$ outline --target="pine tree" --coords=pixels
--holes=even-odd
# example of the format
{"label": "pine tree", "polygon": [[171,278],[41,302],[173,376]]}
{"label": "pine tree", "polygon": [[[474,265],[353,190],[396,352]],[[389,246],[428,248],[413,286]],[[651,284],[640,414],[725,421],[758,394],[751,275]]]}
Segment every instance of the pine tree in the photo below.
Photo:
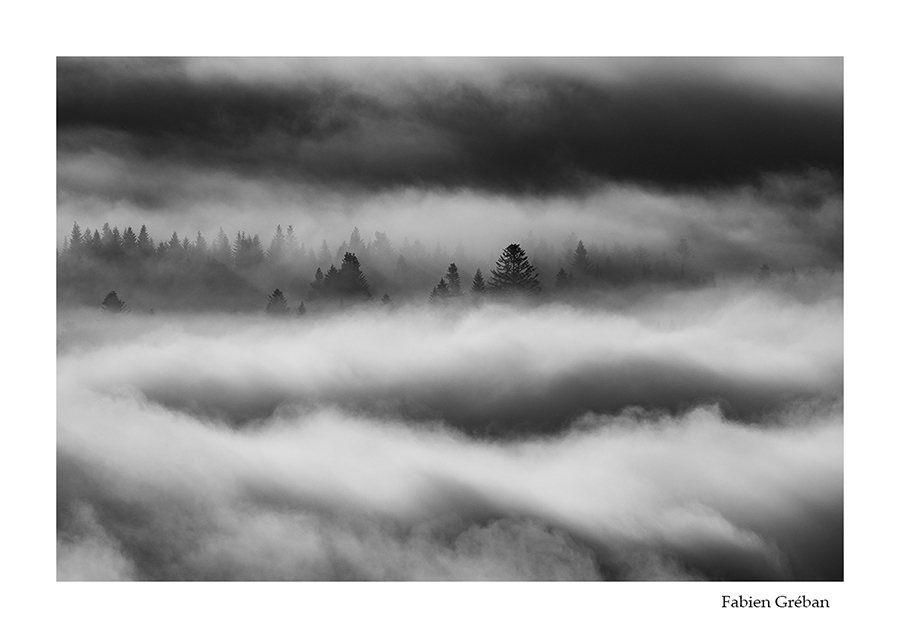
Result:
{"label": "pine tree", "polygon": [[282,228],[279,224],[271,241],[267,256],[269,261],[278,262],[284,257],[286,245],[286,240]]}
{"label": "pine tree", "polygon": [[297,309],[297,316],[301,316],[305,315],[307,311],[303,302],[301,301]]}
{"label": "pine tree", "polygon": [[125,230],[122,236],[122,242],[123,248],[127,254],[132,254],[138,249],[138,241],[133,229],[129,225]]}
{"label": "pine tree", "polygon": [[265,310],[267,314],[275,316],[284,316],[290,313],[285,297],[282,292],[276,288],[268,298],[268,303]]}
{"label": "pine tree", "polygon": [[450,297],[460,297],[462,294],[459,272],[455,263],[450,263],[446,276]]}
{"label": "pine tree", "polygon": [[355,300],[367,300],[371,299],[371,295],[367,281],[365,276],[362,272],[360,263],[354,254],[347,252],[344,256],[340,272],[340,290],[343,297]]}
{"label": "pine tree", "polygon": [[321,268],[317,268],[314,277],[314,281],[309,284],[311,289],[307,297],[311,301],[326,296],[326,292],[324,282],[324,275],[322,272]]}
{"label": "pine tree", "polygon": [[437,286],[432,289],[429,299],[430,303],[440,303],[446,301],[450,295],[450,290],[448,285],[442,277]]}
{"label": "pine tree", "polygon": [[194,248],[197,255],[202,258],[206,256],[208,252],[208,248],[207,243],[205,239],[202,235],[200,231],[198,231],[197,236],[195,240]]}
{"label": "pine tree", "polygon": [[213,243],[212,251],[214,259],[226,265],[230,265],[232,262],[232,251],[229,239],[220,226],[218,234]]}
{"label": "pine tree", "polygon": [[83,246],[82,237],[82,232],[76,221],[73,226],[69,240],[69,252],[73,254],[81,254]]}
{"label": "pine tree", "polygon": [[485,283],[480,268],[476,270],[471,289],[471,292],[476,295],[481,295],[485,293]]}
{"label": "pine tree", "polygon": [[129,312],[125,304],[117,295],[115,291],[110,291],[101,303],[101,310],[106,314],[114,315],[123,314]]}
{"label": "pine tree", "polygon": [[341,292],[340,287],[340,273],[332,263],[330,267],[325,274],[322,283],[322,290],[324,298],[331,299],[339,297]]}
{"label": "pine tree", "polygon": [[390,296],[386,293],[383,296],[381,301],[383,305],[387,306],[392,305],[392,300]]}
{"label": "pine tree", "polygon": [[572,259],[572,271],[575,278],[583,280],[590,272],[591,266],[586,249],[582,241],[579,240],[576,248],[574,251]]}
{"label": "pine tree", "polygon": [[295,263],[305,256],[301,252],[301,248],[298,244],[297,236],[294,233],[292,225],[289,225],[285,235],[285,248],[288,260]]}
{"label": "pine tree", "polygon": [[154,243],[147,230],[146,225],[142,225],[137,238],[137,246],[140,253],[145,257],[153,254],[154,250]]}
{"label": "pine tree", "polygon": [[318,253],[317,258],[317,264],[319,267],[323,267],[331,261],[331,254],[326,240],[323,240]]}
{"label": "pine tree", "polygon": [[564,269],[560,269],[556,276],[555,283],[555,287],[560,290],[564,289],[568,287],[570,282],[570,278]]}
{"label": "pine tree", "polygon": [[540,291],[540,286],[535,269],[529,262],[524,250],[517,244],[510,244],[503,252],[496,263],[496,269],[491,270],[491,279],[488,285],[491,291],[497,294],[524,293],[534,294]]}

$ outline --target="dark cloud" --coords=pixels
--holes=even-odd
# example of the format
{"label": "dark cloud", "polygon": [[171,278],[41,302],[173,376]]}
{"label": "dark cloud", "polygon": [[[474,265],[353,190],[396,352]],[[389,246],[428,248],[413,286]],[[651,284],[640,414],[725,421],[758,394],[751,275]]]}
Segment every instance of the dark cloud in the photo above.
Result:
{"label": "dark cloud", "polygon": [[[481,61],[480,67],[458,63],[453,73],[439,73],[423,63],[384,60],[368,63],[369,78],[352,72],[352,61],[316,67],[308,62],[259,64],[249,72],[197,72],[195,60],[91,60],[62,58],[58,62],[58,133],[61,158],[96,149],[174,164],[218,169],[238,174],[373,189],[409,186],[420,188],[470,188],[488,192],[541,194],[577,191],[603,180],[625,180],[671,187],[696,187],[739,183],[769,172],[805,170],[809,166],[842,172],[843,133],[839,59],[813,69],[831,82],[807,84],[804,77],[816,75],[787,60],[749,61],[768,82],[750,81],[740,70],[747,60],[735,60],[731,79],[727,61],[623,61],[617,66],[605,60],[554,61]],[[804,90],[785,90],[785,75],[792,76]],[[268,67],[290,71],[272,76]],[[408,69],[408,78],[399,78],[397,69]],[[122,134],[112,144],[108,132]]]}

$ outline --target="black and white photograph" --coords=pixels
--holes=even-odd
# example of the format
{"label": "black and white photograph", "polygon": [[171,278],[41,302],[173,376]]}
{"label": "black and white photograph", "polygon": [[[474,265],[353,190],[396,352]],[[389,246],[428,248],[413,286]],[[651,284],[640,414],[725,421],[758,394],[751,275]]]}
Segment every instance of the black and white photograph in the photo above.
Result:
{"label": "black and white photograph", "polygon": [[56,61],[56,411],[56,576],[63,581],[844,581],[843,59],[839,57],[278,57],[58,57]]}

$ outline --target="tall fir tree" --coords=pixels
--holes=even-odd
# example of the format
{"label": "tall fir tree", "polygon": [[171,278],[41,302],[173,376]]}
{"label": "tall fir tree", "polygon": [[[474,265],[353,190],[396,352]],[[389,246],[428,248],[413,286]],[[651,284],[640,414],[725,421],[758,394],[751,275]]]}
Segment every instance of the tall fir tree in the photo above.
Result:
{"label": "tall fir tree", "polygon": [[438,303],[442,303],[448,300],[450,296],[450,290],[446,281],[442,277],[437,286],[433,288],[429,297],[429,301],[434,304]]}
{"label": "tall fir tree", "polygon": [[118,296],[115,291],[110,291],[101,303],[101,309],[105,314],[114,315],[124,314],[128,312],[128,309],[126,305]]}
{"label": "tall fir tree", "polygon": [[460,277],[456,263],[451,263],[448,268],[446,279],[450,297],[460,297],[462,293]]}
{"label": "tall fir tree", "polygon": [[539,292],[541,288],[536,270],[529,262],[524,250],[517,244],[510,244],[503,252],[496,263],[496,268],[491,270],[491,278],[488,285],[492,293],[503,295],[515,293],[523,293],[534,294]]}
{"label": "tall fir tree", "polygon": [[280,289],[276,288],[268,298],[268,302],[265,310],[268,315],[275,316],[286,316],[290,313],[285,297]]}
{"label": "tall fir tree", "polygon": [[471,292],[476,295],[481,295],[485,293],[485,282],[480,268],[476,270],[471,288]]}
{"label": "tall fir tree", "polygon": [[347,252],[344,256],[340,271],[340,288],[343,298],[351,300],[367,300],[371,299],[371,294],[367,280],[365,276],[362,272],[360,263],[355,254]]}

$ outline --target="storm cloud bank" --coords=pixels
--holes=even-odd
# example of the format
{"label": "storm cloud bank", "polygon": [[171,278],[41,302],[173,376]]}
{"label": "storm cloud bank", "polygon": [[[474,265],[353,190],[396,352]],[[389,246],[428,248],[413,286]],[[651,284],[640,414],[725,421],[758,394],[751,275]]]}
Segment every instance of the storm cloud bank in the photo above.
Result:
{"label": "storm cloud bank", "polygon": [[530,580],[628,579],[829,580],[842,578],[842,324],[840,299],[829,295],[803,302],[768,291],[718,289],[678,295],[619,311],[490,307],[442,317],[419,311],[356,314],[308,324],[210,316],[100,321],[75,314],[62,337],[58,371],[58,578],[63,579],[395,579]]}
{"label": "storm cloud bank", "polygon": [[88,148],[178,165],[201,166],[243,175],[266,176],[367,189],[398,188],[467,188],[496,193],[535,194],[582,190],[601,179],[668,186],[703,186],[741,183],[767,172],[798,171],[813,167],[839,172],[843,169],[842,60],[739,59],[732,62],[714,59],[434,60],[280,60],[126,59],[92,60],[63,58],[58,61],[58,111],[59,149],[62,156]]}

